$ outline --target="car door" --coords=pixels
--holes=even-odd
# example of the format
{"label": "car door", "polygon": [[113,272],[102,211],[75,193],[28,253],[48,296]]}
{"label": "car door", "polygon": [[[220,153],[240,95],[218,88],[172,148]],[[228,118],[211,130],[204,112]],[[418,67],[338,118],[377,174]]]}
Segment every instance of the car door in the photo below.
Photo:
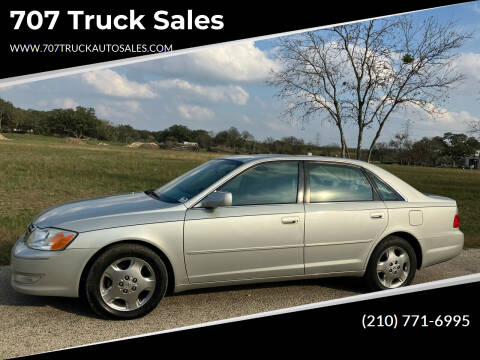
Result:
{"label": "car door", "polygon": [[361,271],[373,243],[384,231],[388,222],[388,213],[384,205],[363,169],[357,166],[338,163],[314,162],[305,162],[306,181],[305,202],[305,274],[348,272],[356,272]]}
{"label": "car door", "polygon": [[303,183],[303,168],[299,169],[299,161],[277,161],[258,164],[241,173],[221,186],[218,190],[232,193],[232,206],[225,206],[212,209],[193,207],[187,210],[184,228],[184,250],[186,266],[189,280],[194,283],[264,278],[299,275],[304,274],[303,248],[304,232]]}

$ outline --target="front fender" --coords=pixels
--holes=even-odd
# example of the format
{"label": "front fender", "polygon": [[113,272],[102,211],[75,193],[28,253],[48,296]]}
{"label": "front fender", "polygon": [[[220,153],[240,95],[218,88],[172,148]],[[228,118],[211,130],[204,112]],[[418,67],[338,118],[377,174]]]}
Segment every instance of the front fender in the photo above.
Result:
{"label": "front fender", "polygon": [[[175,286],[182,284],[188,284],[188,279],[185,266],[183,250],[183,221],[177,221],[173,222],[169,222],[120,227],[80,233],[76,239],[69,245],[69,249],[95,249],[93,256],[106,247],[113,244],[124,241],[131,241],[144,242],[155,247],[163,253],[167,258],[172,266],[175,280]],[[81,273],[78,275],[77,284],[80,285]]]}

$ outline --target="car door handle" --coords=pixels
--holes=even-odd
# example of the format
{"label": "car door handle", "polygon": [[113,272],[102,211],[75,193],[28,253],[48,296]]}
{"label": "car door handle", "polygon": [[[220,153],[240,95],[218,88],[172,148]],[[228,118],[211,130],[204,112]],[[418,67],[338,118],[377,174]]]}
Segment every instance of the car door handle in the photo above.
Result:
{"label": "car door handle", "polygon": [[299,218],[297,217],[284,217],[281,219],[283,224],[294,224],[299,222]]}
{"label": "car door handle", "polygon": [[384,215],[381,213],[373,213],[369,215],[372,217],[370,218],[375,219],[382,219]]}

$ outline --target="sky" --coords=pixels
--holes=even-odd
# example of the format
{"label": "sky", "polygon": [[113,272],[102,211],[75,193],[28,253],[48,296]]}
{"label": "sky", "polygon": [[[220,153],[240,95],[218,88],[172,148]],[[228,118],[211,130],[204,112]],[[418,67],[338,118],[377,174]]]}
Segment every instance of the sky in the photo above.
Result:
{"label": "sky", "polygon": [[[325,114],[312,119],[307,123],[291,123],[280,116],[287,104],[275,96],[278,89],[268,86],[265,81],[271,70],[281,69],[274,55],[277,39],[273,39],[254,41],[250,40],[208,48],[187,54],[68,76],[8,87],[0,88],[0,98],[10,101],[17,107],[44,110],[56,108],[93,107],[98,117],[116,124],[128,124],[138,129],[161,130],[175,124],[182,124],[194,129],[203,129],[216,132],[235,126],[241,131],[247,130],[258,140],[263,140],[267,137],[280,138],[287,136],[294,136],[319,145],[339,144],[337,128],[329,123]],[[440,135],[447,131],[458,132],[467,132],[466,122],[480,119],[480,0],[464,4],[417,12],[413,16],[420,21],[428,16],[435,16],[440,22],[457,21],[462,29],[473,33],[473,38],[466,42],[455,62],[456,68],[466,76],[466,81],[451,91],[449,101],[442,104],[443,114],[433,119],[419,112],[412,113],[400,112],[394,113],[388,121],[379,140],[388,142],[394,134],[403,130],[406,120],[411,119],[410,135],[415,139]],[[347,142],[350,147],[356,146],[357,129],[352,125],[345,128]],[[369,142],[373,134],[373,130],[366,130],[365,143]]]}

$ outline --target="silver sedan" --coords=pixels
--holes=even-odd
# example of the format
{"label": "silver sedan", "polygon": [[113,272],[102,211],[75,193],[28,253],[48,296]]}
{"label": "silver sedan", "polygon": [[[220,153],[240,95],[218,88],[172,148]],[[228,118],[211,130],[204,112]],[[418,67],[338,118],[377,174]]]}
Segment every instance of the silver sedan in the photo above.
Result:
{"label": "silver sedan", "polygon": [[363,276],[370,289],[377,290],[396,288],[410,284],[417,270],[453,258],[461,252],[464,239],[459,227],[457,206],[455,200],[435,195],[423,194],[390,173],[374,165],[354,160],[311,156],[251,155],[220,158],[204,163],[156,190],[71,202],[47,210],[36,217],[14,246],[11,257],[12,275],[11,284],[17,291],[28,294],[73,297],[84,296],[96,313],[104,317],[127,319],[143,316],[157,306],[167,291],[177,292],[204,287],[336,276]]}

